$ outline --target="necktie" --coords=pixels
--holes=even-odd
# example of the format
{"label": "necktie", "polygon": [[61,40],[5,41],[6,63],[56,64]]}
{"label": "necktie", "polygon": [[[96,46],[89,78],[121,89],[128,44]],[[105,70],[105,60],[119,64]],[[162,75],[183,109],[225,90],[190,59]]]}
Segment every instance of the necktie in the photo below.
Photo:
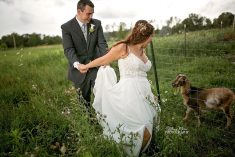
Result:
{"label": "necktie", "polygon": [[82,25],[82,29],[86,42],[87,40],[87,29],[86,24],[84,24]]}

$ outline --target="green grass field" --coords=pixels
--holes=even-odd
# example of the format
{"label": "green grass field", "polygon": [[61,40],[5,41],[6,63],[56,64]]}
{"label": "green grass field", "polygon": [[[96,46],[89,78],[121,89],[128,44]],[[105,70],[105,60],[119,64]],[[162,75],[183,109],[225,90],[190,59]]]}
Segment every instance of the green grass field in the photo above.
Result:
{"label": "green grass field", "polygon": [[[0,156],[70,156],[93,157],[112,157],[127,156],[122,150],[122,145],[107,139],[102,136],[102,129],[89,117],[84,108],[78,105],[77,100],[76,93],[71,84],[67,79],[67,62],[61,45],[54,46],[45,46],[4,51],[0,51],[0,131]],[[232,33],[230,29],[222,30],[210,30],[191,33],[187,33],[185,46],[184,34],[164,37],[157,37],[153,40],[156,59],[159,84],[161,96],[161,121],[160,130],[154,133],[154,139],[156,142],[156,146],[151,154],[144,153],[140,156],[191,157],[191,156],[200,157],[230,157],[235,155],[235,120],[233,117],[232,126],[229,130],[224,129],[227,120],[221,111],[209,111],[203,114],[201,127],[196,127],[197,121],[193,113],[191,114],[189,122],[185,124],[182,120],[186,109],[183,104],[182,99],[180,95],[174,95],[171,83],[179,72],[186,74],[193,85],[199,87],[227,87],[235,91],[235,44],[234,39],[228,41],[223,39],[227,34]],[[157,93],[154,80],[153,69],[149,73],[149,78],[152,82],[153,92]],[[235,103],[231,109],[235,114]],[[150,49],[148,49],[149,58],[151,59]],[[116,69],[116,63],[112,64]]]}

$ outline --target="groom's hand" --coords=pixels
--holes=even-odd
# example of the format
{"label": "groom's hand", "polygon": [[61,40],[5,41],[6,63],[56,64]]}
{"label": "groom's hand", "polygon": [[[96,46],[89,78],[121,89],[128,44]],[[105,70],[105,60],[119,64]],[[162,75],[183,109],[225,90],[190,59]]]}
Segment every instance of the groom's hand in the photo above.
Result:
{"label": "groom's hand", "polygon": [[82,73],[86,73],[88,71],[88,67],[87,69],[86,66],[83,64],[79,64],[79,71]]}

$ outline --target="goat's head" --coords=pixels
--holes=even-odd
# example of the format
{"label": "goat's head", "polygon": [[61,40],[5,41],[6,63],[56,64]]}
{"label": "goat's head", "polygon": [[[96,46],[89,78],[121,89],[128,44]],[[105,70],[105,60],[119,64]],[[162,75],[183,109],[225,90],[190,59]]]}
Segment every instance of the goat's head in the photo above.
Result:
{"label": "goat's head", "polygon": [[185,86],[187,82],[188,81],[186,76],[183,74],[178,74],[175,79],[172,83],[172,87],[175,88],[183,86]]}

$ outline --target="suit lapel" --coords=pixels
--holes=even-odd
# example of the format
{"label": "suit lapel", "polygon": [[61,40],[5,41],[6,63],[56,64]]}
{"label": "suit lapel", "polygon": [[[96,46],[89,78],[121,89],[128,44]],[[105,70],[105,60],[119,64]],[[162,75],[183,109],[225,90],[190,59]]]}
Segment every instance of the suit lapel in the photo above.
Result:
{"label": "suit lapel", "polygon": [[88,23],[87,26],[87,49],[89,47],[91,38],[91,32],[89,31],[91,26],[91,23]]}
{"label": "suit lapel", "polygon": [[[87,47],[88,49],[91,42],[91,39],[94,38],[96,30],[96,26],[97,27],[94,23],[93,18],[87,25],[87,45],[88,45]],[[92,24],[93,25],[93,29],[94,30],[90,31],[91,27]]]}
{"label": "suit lapel", "polygon": [[76,16],[73,20],[73,25],[74,33],[75,31],[82,40],[86,46],[87,48],[87,44],[83,33],[79,24],[76,19]]}

